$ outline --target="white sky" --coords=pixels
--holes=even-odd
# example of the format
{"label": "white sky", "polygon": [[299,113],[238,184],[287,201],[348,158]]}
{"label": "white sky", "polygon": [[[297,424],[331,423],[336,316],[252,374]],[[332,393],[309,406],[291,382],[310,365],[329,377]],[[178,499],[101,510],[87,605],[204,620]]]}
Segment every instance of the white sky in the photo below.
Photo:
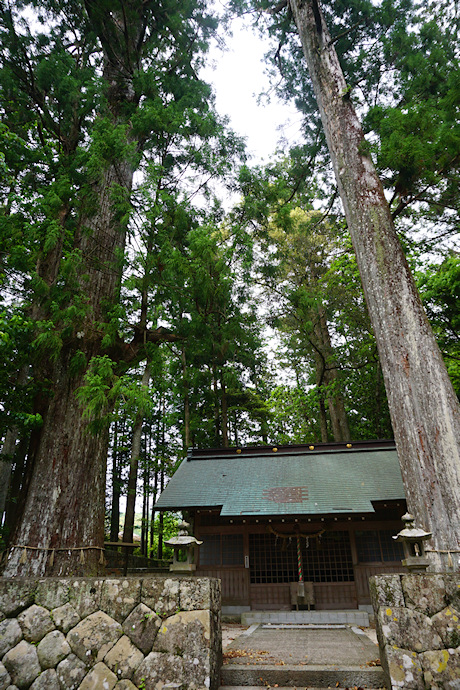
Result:
{"label": "white sky", "polygon": [[300,138],[299,130],[300,116],[293,105],[286,105],[272,95],[268,104],[264,98],[262,104],[257,104],[257,97],[263,91],[269,89],[269,79],[264,73],[263,57],[268,46],[246,26],[242,19],[234,19],[233,24],[233,37],[226,37],[228,50],[223,52],[216,48],[211,50],[210,57],[214,64],[214,68],[208,68],[202,72],[203,78],[215,87],[217,112],[230,116],[232,128],[239,134],[247,138],[248,152],[253,155],[252,163],[268,162],[270,156],[278,146],[282,138],[291,146],[299,142]]}

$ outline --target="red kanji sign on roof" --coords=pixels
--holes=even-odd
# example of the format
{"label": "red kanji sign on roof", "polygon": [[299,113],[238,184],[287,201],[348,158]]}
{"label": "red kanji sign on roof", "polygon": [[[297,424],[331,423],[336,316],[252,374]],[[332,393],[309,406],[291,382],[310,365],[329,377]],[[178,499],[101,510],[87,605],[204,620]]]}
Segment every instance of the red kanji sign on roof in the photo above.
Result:
{"label": "red kanji sign on roof", "polygon": [[308,500],[308,487],[277,487],[269,489],[263,491],[263,497],[268,500],[279,503],[301,503]]}

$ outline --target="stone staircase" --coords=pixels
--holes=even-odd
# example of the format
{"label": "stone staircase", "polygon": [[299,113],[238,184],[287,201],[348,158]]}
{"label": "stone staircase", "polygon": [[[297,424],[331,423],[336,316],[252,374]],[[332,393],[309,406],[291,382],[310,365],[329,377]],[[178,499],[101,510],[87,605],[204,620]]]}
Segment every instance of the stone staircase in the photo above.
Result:
{"label": "stone staircase", "polygon": [[323,688],[352,689],[357,688],[376,689],[385,688],[383,672],[377,661],[379,650],[358,626],[367,627],[369,622],[367,613],[359,611],[347,612],[308,611],[294,612],[253,612],[244,614],[244,623],[251,627],[227,648],[227,657],[222,669],[220,690],[248,690],[263,687],[275,687],[279,690],[287,690],[308,688],[312,690]]}
{"label": "stone staircase", "polygon": [[370,625],[368,612],[364,610],[350,609],[352,610],[321,610],[299,611],[252,611],[241,613],[241,621],[243,625],[264,624],[271,624],[275,625],[286,624],[316,625],[333,624],[331,625],[342,624],[366,627]]}
{"label": "stone staircase", "polygon": [[248,690],[252,688],[269,687],[281,690],[285,688],[290,690],[294,687],[298,690],[306,689],[311,690],[317,690],[325,688],[332,688],[336,690],[352,690],[356,688],[370,690],[379,690],[385,688],[382,668],[366,669],[353,668],[329,669],[322,667],[312,667],[302,670],[286,667],[281,670],[260,667],[256,669],[245,670],[241,669],[237,670],[228,665],[222,672],[222,684],[219,690],[234,690],[241,689]]}

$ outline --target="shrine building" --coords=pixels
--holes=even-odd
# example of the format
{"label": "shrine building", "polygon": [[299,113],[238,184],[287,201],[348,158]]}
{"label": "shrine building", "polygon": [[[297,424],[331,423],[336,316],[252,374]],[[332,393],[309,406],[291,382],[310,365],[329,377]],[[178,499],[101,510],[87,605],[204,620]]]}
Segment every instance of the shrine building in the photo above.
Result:
{"label": "shrine building", "polygon": [[401,572],[402,547],[391,538],[401,530],[401,517],[406,511],[405,495],[394,441],[373,441],[352,443],[190,450],[156,503],[156,510],[181,511],[191,524],[194,536],[203,541],[196,554],[196,574],[221,578],[223,611],[288,610],[296,603],[292,595],[294,583],[304,582],[312,593],[311,605],[317,609],[367,609],[370,604],[368,581],[371,574]]}

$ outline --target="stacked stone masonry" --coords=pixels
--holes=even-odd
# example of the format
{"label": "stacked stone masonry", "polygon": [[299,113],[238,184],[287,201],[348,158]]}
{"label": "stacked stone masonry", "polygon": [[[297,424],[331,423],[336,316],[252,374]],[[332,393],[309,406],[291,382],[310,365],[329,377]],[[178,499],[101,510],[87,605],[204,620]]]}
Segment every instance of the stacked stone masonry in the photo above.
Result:
{"label": "stacked stone masonry", "polygon": [[388,689],[428,690],[439,689],[460,690],[460,575],[456,573],[440,574],[400,574],[375,576],[370,579],[371,596],[375,613],[382,665]]}
{"label": "stacked stone masonry", "polygon": [[116,579],[77,578],[26,580],[16,579],[0,580],[0,690],[161,690],[165,688],[181,690],[218,690],[221,661],[220,581],[212,578],[156,576],[142,579],[131,577]]}

